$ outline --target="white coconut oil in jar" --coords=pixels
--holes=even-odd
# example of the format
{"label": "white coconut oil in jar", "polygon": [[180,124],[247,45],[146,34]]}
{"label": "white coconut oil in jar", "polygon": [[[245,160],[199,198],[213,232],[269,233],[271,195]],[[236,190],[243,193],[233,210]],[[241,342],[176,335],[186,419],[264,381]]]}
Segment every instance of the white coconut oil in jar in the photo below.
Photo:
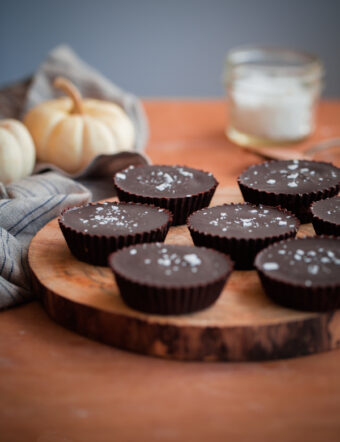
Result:
{"label": "white coconut oil in jar", "polygon": [[225,78],[228,98],[229,98],[229,123],[226,131],[229,138],[238,145],[269,145],[293,143],[304,139],[313,132],[315,123],[315,108],[322,86],[323,67],[319,59],[312,55],[301,52],[279,49],[253,47],[232,50],[227,57]]}

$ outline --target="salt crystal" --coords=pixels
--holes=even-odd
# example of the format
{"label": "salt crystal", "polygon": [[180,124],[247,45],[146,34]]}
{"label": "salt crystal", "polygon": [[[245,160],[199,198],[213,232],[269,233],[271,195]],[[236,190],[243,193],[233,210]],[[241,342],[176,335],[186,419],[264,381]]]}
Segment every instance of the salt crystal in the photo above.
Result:
{"label": "salt crystal", "polygon": [[158,264],[162,266],[170,266],[171,264],[171,260],[167,258],[159,258],[158,260]]}
{"label": "salt crystal", "polygon": [[196,254],[188,254],[183,256],[183,259],[190,264],[190,266],[200,265],[202,261],[201,260]]}
{"label": "salt crystal", "polygon": [[319,266],[317,265],[309,265],[307,268],[308,273],[315,275],[317,274],[319,270]]}
{"label": "salt crystal", "polygon": [[279,267],[278,263],[274,262],[267,262],[263,264],[263,265],[264,270],[270,271],[279,269]]}

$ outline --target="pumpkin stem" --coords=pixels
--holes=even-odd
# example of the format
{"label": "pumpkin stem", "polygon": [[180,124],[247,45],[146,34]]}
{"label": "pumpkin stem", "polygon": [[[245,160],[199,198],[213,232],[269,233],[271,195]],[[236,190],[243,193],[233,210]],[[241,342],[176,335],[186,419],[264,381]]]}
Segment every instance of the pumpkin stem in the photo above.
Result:
{"label": "pumpkin stem", "polygon": [[82,97],[77,87],[69,80],[65,78],[60,76],[60,77],[55,78],[53,85],[57,88],[61,90],[72,99],[73,103],[73,107],[71,111],[71,113],[76,114],[82,114],[83,112],[83,108]]}

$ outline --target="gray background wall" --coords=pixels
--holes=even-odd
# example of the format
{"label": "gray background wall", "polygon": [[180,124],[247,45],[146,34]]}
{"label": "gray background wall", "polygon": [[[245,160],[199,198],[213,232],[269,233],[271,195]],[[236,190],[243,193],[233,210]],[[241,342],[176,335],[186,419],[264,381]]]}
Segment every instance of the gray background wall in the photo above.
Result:
{"label": "gray background wall", "polygon": [[220,96],[224,93],[221,77],[225,55],[228,49],[240,44],[259,43],[303,49],[319,54],[325,64],[327,73],[325,96],[340,97],[340,0],[162,0],[127,0],[123,1],[95,0],[9,0],[0,0],[0,85],[4,85],[31,73],[50,49],[60,43],[68,43],[81,57],[119,85],[141,96],[148,97],[182,96],[189,97],[207,97]]}

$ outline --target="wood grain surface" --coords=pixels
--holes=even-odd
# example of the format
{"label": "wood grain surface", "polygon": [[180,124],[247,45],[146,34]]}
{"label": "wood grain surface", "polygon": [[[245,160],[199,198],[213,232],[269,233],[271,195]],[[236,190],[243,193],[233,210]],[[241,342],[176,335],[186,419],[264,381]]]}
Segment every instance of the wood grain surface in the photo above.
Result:
{"label": "wood grain surface", "polygon": [[[137,312],[125,305],[121,298],[110,269],[86,264],[72,257],[55,219],[36,235],[30,246],[29,261],[43,305],[50,317],[62,325],[81,334],[117,347],[149,355],[185,360],[227,361],[260,360],[291,357],[329,350],[340,344],[340,336],[336,329],[340,323],[340,312],[331,312],[323,314],[299,312],[276,305],[265,296],[256,271],[234,271],[217,302],[211,307],[200,312],[177,316],[167,316],[149,315]],[[185,225],[170,228],[166,243],[192,244],[189,232]],[[241,195],[236,187],[218,189],[212,204],[242,201]],[[311,225],[303,225],[298,234],[314,234]]]}

